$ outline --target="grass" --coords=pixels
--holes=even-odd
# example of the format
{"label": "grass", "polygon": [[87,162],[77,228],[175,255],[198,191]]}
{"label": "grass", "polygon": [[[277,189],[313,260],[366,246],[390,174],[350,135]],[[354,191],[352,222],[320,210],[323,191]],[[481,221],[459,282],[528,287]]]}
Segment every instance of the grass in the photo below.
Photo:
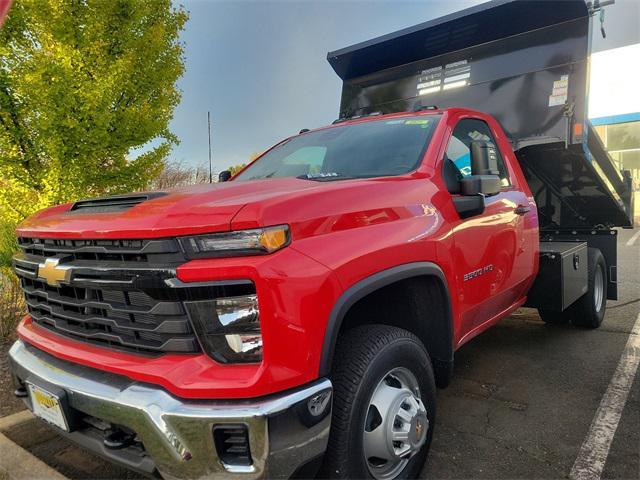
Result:
{"label": "grass", "polygon": [[0,271],[0,340],[9,338],[13,333],[18,322],[25,313],[24,301],[18,280],[13,273],[6,271]]}

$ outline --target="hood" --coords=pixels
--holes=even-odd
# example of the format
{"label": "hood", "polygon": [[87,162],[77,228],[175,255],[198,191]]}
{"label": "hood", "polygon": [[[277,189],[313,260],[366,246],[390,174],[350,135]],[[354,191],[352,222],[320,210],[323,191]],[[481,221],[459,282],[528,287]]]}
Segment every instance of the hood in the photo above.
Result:
{"label": "hood", "polygon": [[[140,238],[155,238],[212,232],[229,231],[232,219],[246,204],[271,198],[296,196],[306,189],[319,187],[317,183],[288,178],[254,182],[232,182],[200,185],[163,192],[154,192],[147,194],[108,197],[94,201],[70,203],[45,209],[28,218],[19,225],[17,231],[19,236],[49,238],[105,238],[135,239]],[[124,208],[110,208],[109,204],[122,203],[122,199],[137,199]]]}
{"label": "hood", "polygon": [[109,211],[109,203],[129,202],[133,196],[110,197],[96,201],[79,202],[46,209],[25,220],[18,228],[18,234],[25,237],[90,239],[127,239],[168,237],[253,228],[282,224],[290,225],[294,238],[302,238],[342,230],[401,220],[417,216],[431,215],[432,197],[437,191],[428,179],[411,177],[388,177],[324,182],[284,178],[200,185],[161,193],[137,194],[132,206]]}
{"label": "hood", "polygon": [[[412,225],[422,229],[420,235],[425,235],[432,227],[440,224],[439,206],[448,199],[425,175],[416,174],[409,176],[387,177],[320,182],[294,181],[312,183],[314,187],[303,190],[294,195],[284,195],[264,196],[258,195],[238,212],[232,222],[232,230],[236,230],[283,224],[288,224],[295,240],[341,231],[368,227],[393,222],[397,224]],[[416,217],[425,218],[424,222],[405,222]],[[262,180],[255,183],[268,182],[270,180]]]}

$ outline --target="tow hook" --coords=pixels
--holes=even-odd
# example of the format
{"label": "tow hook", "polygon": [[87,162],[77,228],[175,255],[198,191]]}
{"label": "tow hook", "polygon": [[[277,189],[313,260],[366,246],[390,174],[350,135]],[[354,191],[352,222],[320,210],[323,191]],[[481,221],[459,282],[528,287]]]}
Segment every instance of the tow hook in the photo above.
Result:
{"label": "tow hook", "polygon": [[14,394],[16,397],[20,398],[24,398],[28,396],[28,393],[25,387],[23,386],[22,386],[15,389]]}
{"label": "tow hook", "polygon": [[104,438],[103,443],[106,448],[113,449],[120,449],[125,448],[131,445],[134,441],[136,435],[127,433],[119,429],[114,429]]}

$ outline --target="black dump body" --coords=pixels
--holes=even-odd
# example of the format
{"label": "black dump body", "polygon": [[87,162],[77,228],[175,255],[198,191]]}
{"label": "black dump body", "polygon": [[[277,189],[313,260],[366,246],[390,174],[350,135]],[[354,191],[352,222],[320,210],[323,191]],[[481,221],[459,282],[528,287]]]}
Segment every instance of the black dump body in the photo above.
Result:
{"label": "black dump body", "polygon": [[588,229],[632,225],[632,195],[630,177],[616,168],[587,118],[588,76],[588,61],[590,50],[591,14],[585,0],[549,0],[545,1],[497,0],[328,54],[328,61],[343,81],[340,117],[412,110],[426,106],[471,108],[491,114],[501,123],[520,161],[537,201],[542,229]]}

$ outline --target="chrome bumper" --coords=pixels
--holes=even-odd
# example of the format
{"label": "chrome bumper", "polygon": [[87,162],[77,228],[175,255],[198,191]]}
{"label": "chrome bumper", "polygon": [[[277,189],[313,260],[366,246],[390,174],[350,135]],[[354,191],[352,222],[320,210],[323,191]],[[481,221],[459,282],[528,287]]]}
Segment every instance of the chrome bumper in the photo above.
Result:
{"label": "chrome bumper", "polygon": [[[288,478],[302,465],[323,454],[327,444],[330,424],[330,404],[321,414],[317,414],[319,394],[331,393],[331,382],[325,378],[301,389],[258,399],[242,401],[181,401],[160,388],[132,381],[125,377],[92,369],[60,360],[18,340],[10,350],[9,355],[13,376],[18,383],[26,382],[57,387],[65,392],[69,408],[105,422],[126,427],[136,432],[155,468],[166,478],[279,478]],[[252,465],[226,465],[218,458],[212,432],[214,427],[232,424],[247,426]],[[111,460],[119,461],[117,454],[101,447],[101,442],[83,441],[81,432],[71,432],[68,436]]]}

